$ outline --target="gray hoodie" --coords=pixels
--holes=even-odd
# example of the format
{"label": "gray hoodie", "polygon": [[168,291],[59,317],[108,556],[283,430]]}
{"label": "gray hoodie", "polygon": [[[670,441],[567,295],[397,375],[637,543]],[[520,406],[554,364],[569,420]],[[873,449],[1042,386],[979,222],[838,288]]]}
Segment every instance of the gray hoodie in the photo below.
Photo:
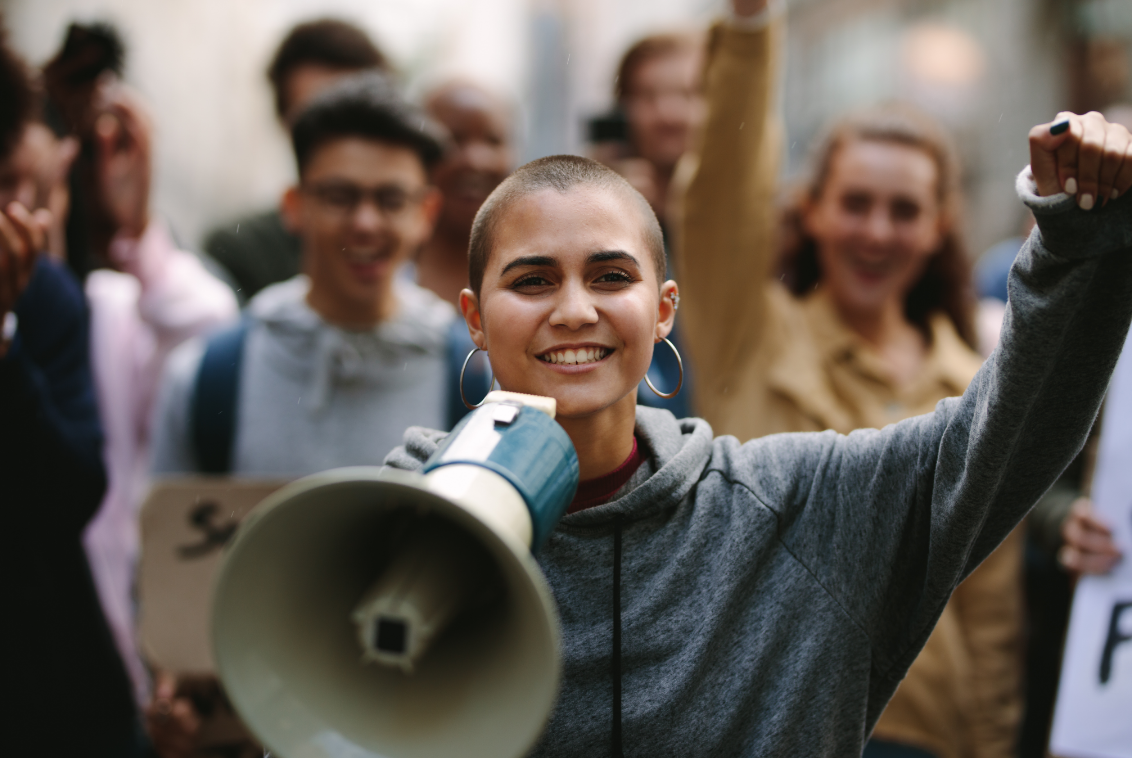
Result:
{"label": "gray hoodie", "polygon": [[[232,474],[247,476],[295,477],[337,467],[378,463],[398,442],[409,424],[446,425],[448,416],[448,336],[455,314],[451,306],[430,292],[398,277],[393,288],[399,305],[395,316],[366,331],[350,331],[327,323],[305,302],[310,281],[302,275],[264,289],[250,301],[245,316],[250,321],[239,382]],[[156,408],[152,468],[155,473],[193,472],[197,467],[189,429],[192,396],[204,348],[203,339],[179,347],[168,360]]]}
{"label": "gray hoodie", "polygon": [[[1019,179],[1019,190],[1039,221],[1011,273],[1010,300],[1001,343],[962,397],[943,400],[934,412],[878,430],[775,435],[741,444],[733,437],[714,438],[706,421],[677,420],[665,411],[638,408],[636,433],[650,458],[648,468],[609,503],[565,517],[538,557],[558,603],[563,629],[564,676],[556,708],[533,756],[858,756],[880,713],[924,643],[955,587],[1000,543],[1078,452],[1093,421],[1132,317],[1132,193],[1091,214],[1078,211],[1067,196],[1036,198],[1027,170]],[[412,428],[386,464],[412,470],[430,455],[443,434]]]}

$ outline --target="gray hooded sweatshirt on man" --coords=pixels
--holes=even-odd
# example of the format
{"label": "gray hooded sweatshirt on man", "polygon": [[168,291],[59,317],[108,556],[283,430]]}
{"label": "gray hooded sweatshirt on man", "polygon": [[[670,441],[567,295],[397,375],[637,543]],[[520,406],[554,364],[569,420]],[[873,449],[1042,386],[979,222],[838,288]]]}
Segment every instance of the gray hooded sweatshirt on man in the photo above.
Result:
{"label": "gray hooded sweatshirt on man", "polygon": [[[409,424],[446,425],[448,416],[448,336],[455,314],[452,307],[429,291],[399,277],[394,281],[397,312],[368,331],[350,331],[328,323],[306,303],[310,280],[302,275],[266,288],[251,300],[245,313],[248,329],[239,378],[231,469],[234,475],[291,478],[336,467],[374,464],[395,447]],[[155,409],[151,469],[158,474],[199,471],[192,433],[192,400],[206,341],[198,338],[181,346],[169,357]]]}
{"label": "gray hooded sweatshirt on man", "polygon": [[[564,677],[556,707],[533,756],[858,756],[879,715],[925,642],[954,588],[1001,542],[1078,452],[1093,422],[1132,317],[1132,192],[1092,214],[1079,211],[1068,196],[1036,197],[1028,169],[1019,177],[1018,190],[1039,221],[1011,272],[1010,297],[1001,343],[961,398],[942,400],[935,412],[878,430],[777,435],[740,444],[734,437],[715,437],[702,419],[677,420],[665,411],[638,408],[636,432],[650,459],[611,502],[564,517],[538,557],[557,601],[563,628]],[[445,435],[415,428],[385,462],[397,468],[417,469]]]}

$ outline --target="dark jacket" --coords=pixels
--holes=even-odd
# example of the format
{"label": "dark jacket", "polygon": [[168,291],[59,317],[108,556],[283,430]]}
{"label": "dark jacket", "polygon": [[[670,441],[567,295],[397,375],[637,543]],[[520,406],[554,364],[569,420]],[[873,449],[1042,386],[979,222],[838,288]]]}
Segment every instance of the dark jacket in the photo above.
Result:
{"label": "dark jacket", "polygon": [[100,447],[102,439],[88,357],[87,315],[81,288],[65,269],[42,258],[17,306],[18,333],[0,367],[0,496],[5,521],[3,559],[3,606],[7,629],[3,663],[6,697],[4,739],[5,752],[12,755],[83,756],[123,755],[133,741],[136,719],[127,677],[101,610],[81,541],[83,529],[96,512],[106,487]]}
{"label": "dark jacket", "polygon": [[261,290],[272,284],[290,279],[301,271],[302,253],[300,239],[286,228],[278,209],[243,217],[211,232],[204,243],[205,252],[222,266],[230,277],[241,303],[245,303]]}

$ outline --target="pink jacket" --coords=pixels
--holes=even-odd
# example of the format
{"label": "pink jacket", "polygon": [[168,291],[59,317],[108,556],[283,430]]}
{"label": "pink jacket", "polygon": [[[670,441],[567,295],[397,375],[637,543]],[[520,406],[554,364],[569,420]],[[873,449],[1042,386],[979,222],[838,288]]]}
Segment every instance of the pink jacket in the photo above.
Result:
{"label": "pink jacket", "polygon": [[149,678],[138,652],[134,630],[133,572],[138,550],[138,509],[147,489],[149,418],[164,362],[170,351],[185,340],[235,319],[239,310],[231,289],[207,271],[195,255],[177,249],[165,225],[153,220],[139,239],[116,239],[110,245],[110,256],[117,270],[99,269],[88,275],[85,288],[91,311],[91,359],[105,437],[104,456],[109,485],[99,512],[86,529],[84,542],[103,608],[133,683],[139,703],[148,702]]}

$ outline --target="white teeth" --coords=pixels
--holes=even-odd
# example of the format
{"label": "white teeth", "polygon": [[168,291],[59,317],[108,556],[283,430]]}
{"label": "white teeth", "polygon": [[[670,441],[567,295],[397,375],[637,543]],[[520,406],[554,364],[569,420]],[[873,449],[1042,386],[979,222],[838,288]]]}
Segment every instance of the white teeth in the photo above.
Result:
{"label": "white teeth", "polygon": [[351,251],[344,250],[346,257],[351,263],[364,264],[375,262],[385,257],[384,251],[359,251],[355,250]]}
{"label": "white teeth", "polygon": [[560,351],[555,351],[544,354],[541,359],[549,363],[555,364],[574,365],[599,361],[608,355],[609,350],[605,348],[580,348]]}

